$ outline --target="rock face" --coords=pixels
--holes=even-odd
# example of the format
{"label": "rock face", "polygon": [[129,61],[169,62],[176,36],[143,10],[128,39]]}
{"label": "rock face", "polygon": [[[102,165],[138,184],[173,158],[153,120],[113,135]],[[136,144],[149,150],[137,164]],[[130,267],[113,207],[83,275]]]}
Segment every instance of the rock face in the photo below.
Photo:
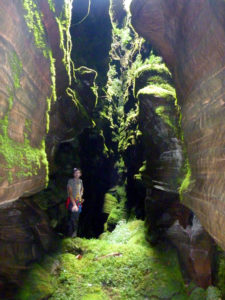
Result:
{"label": "rock face", "polygon": [[2,285],[12,284],[18,285],[21,281],[21,271],[28,269],[28,264],[42,257],[44,253],[50,249],[50,247],[54,247],[54,236],[51,230],[49,229],[48,220],[42,211],[30,203],[23,200],[16,201],[12,203],[7,203],[2,205],[0,211],[0,241],[1,245],[0,250],[0,294]]}
{"label": "rock face", "polygon": [[35,206],[31,205],[32,201],[23,199],[44,189],[48,181],[49,165],[59,144],[65,139],[72,138],[84,128],[91,125],[91,116],[96,100],[96,94],[91,90],[96,76],[96,72],[87,68],[80,68],[75,71],[71,58],[72,43],[69,31],[73,1],[35,0],[12,0],[0,2],[0,18],[1,22],[0,35],[0,243],[0,289],[7,282],[18,284],[20,277],[20,272],[27,268],[28,264],[40,258],[52,246],[52,234],[49,224],[49,220]]}
{"label": "rock face", "polygon": [[170,239],[173,243],[178,249],[180,257],[188,272],[190,276],[197,284],[203,288],[207,288],[208,286],[212,284],[211,263],[213,251],[212,242],[211,237],[205,231],[196,217],[194,216],[192,225],[188,225],[185,230],[177,221],[168,229],[167,234]]}
{"label": "rock face", "polygon": [[[1,21],[0,62],[1,67],[0,78],[0,104],[1,108],[0,133],[0,174],[1,178],[0,189],[0,202],[17,199],[21,195],[40,190],[45,186],[47,171],[47,164],[45,150],[45,146],[43,138],[46,132],[47,117],[46,113],[48,104],[47,98],[51,97],[52,90],[51,88],[52,82],[51,78],[49,53],[44,56],[42,49],[37,49],[33,35],[26,23],[25,16],[28,16],[28,12],[23,6],[21,1],[10,1],[0,3],[0,17]],[[11,14],[12,18],[8,17]]]}
{"label": "rock face", "polygon": [[[77,131],[91,124],[91,113],[95,103],[95,96],[91,89],[96,72],[90,70],[83,73],[75,79],[70,55],[72,46],[69,32],[72,6],[72,1],[47,1],[41,0],[23,1],[15,0],[0,4],[0,17],[1,21],[0,38],[0,105],[1,109],[0,116],[0,203],[15,200],[22,196],[28,196],[41,190],[45,187],[48,180],[48,164],[45,141],[46,135],[50,126],[47,142],[47,152],[49,157],[59,142],[71,136],[71,129],[77,126]],[[90,86],[88,90],[88,101],[82,104],[82,90],[86,89],[85,79]],[[79,86],[79,91],[75,92],[76,86]],[[48,113],[52,105],[50,117]],[[92,93],[91,97],[89,89]]]}
{"label": "rock face", "polygon": [[224,183],[225,175],[224,142],[225,127],[224,116],[224,80],[225,60],[224,56],[225,48],[224,20],[225,10],[225,1],[195,0],[170,1],[162,0],[133,0],[131,5],[132,23],[137,32],[149,40],[165,59],[173,74],[182,114],[182,125],[190,168],[192,187],[183,194],[184,203],[195,212],[202,224],[214,239],[225,249],[225,241],[223,230],[225,223],[224,211],[225,207],[225,194]]}
{"label": "rock face", "polygon": [[183,156],[181,142],[179,139],[178,120],[178,112],[175,106],[176,96],[175,90],[172,85],[172,80],[171,75],[165,65],[165,64],[158,62],[146,65],[138,70],[135,81],[135,94],[139,101],[140,112],[139,113],[139,119],[140,129],[143,133],[143,137],[146,155],[146,175],[151,177],[153,188],[164,191],[178,193],[180,174],[183,162]]}

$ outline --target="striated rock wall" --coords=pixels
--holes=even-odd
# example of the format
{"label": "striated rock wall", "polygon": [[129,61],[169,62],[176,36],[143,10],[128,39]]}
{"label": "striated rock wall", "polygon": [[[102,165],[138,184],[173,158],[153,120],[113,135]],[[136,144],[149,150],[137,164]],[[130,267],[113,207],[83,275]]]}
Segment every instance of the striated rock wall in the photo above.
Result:
{"label": "striated rock wall", "polygon": [[[71,19],[72,1],[16,0],[14,1],[0,2],[0,18],[1,22],[0,35],[0,103],[1,110],[0,115],[0,203],[16,200],[22,196],[28,196],[42,190],[48,182],[48,161],[58,145],[63,139],[70,138],[74,133],[91,124],[91,115],[96,99],[91,87],[95,78],[95,72],[91,70],[79,71],[78,80],[74,75],[74,67],[70,57],[72,45],[69,29]],[[82,80],[88,80],[88,100],[82,104],[85,87]],[[47,151],[45,142],[47,135]],[[75,91],[79,85],[79,91]],[[51,112],[49,117],[50,107]]]}
{"label": "striated rock wall", "polygon": [[225,207],[225,192],[224,187],[225,171],[224,148],[224,135],[225,131],[224,120],[224,80],[225,60],[224,56],[225,46],[224,18],[225,12],[225,1],[195,0],[170,1],[162,0],[133,0],[131,7],[133,25],[139,34],[149,40],[165,59],[173,74],[182,114],[182,125],[189,163],[190,164],[189,173],[186,179],[186,188],[183,194],[183,202],[196,213],[202,224],[215,240],[225,249],[225,241],[223,230],[225,223],[224,211]]}
{"label": "striated rock wall", "polygon": [[1,66],[0,79],[0,104],[1,108],[0,131],[0,174],[1,178],[0,187],[0,201],[16,200],[21,195],[39,190],[45,186],[47,174],[47,163],[45,151],[44,135],[46,134],[48,102],[52,93],[52,82],[50,68],[50,52],[43,54],[45,44],[40,46],[43,48],[37,48],[33,34],[30,30],[26,22],[30,22],[27,17],[28,13],[21,1],[3,1],[0,5],[0,17],[1,21],[0,38],[0,62]]}
{"label": "striated rock wall", "polygon": [[[49,221],[45,214],[36,208],[32,198],[23,198],[37,193],[45,188],[48,182],[48,175],[52,172],[54,155],[60,143],[67,139],[73,139],[84,128],[92,124],[91,115],[96,102],[96,92],[92,90],[97,72],[84,67],[75,70],[71,57],[72,42],[69,29],[71,20],[72,0],[12,0],[0,2],[0,149],[0,241],[1,245],[0,254],[0,294],[8,288],[12,290],[11,284],[19,285],[23,271],[27,269],[30,263],[40,259],[53,245],[54,238],[50,228]],[[42,206],[44,202],[41,198]]]}

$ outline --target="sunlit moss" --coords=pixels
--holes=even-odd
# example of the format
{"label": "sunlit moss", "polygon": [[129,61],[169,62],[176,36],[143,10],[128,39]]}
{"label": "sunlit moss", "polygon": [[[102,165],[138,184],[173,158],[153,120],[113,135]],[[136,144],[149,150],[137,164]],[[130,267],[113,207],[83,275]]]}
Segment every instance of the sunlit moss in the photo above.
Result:
{"label": "sunlit moss", "polygon": [[[41,50],[45,58],[49,60],[51,78],[52,84],[51,82],[52,93],[51,97],[47,97],[46,99],[47,103],[47,114],[46,118],[47,122],[46,126],[48,131],[49,125],[49,118],[48,113],[50,109],[51,100],[57,101],[56,100],[56,79],[55,64],[55,60],[53,57],[52,52],[47,42],[46,33],[45,28],[43,22],[43,16],[38,5],[38,4],[37,0],[23,0],[23,6],[26,13],[24,16],[29,31],[33,33],[35,45],[37,48]],[[49,1],[52,3],[52,8],[53,4],[52,0]]]}
{"label": "sunlit moss", "polygon": [[[7,168],[8,176],[8,180],[11,184],[13,180],[13,175],[19,178],[22,177],[28,177],[33,175],[37,175],[38,170],[44,165],[46,168],[46,174],[48,171],[48,163],[45,150],[45,144],[44,139],[39,148],[35,148],[31,146],[29,140],[25,133],[24,143],[16,142],[9,137],[8,133],[8,129],[9,123],[7,115],[4,119],[0,120],[1,133],[0,138],[0,142],[1,146],[0,149],[0,153],[4,159],[6,163],[1,167]],[[15,165],[18,169],[16,173],[14,169]]]}
{"label": "sunlit moss", "polygon": [[71,98],[74,103],[79,111],[81,112],[83,116],[84,116],[89,120],[90,120],[90,116],[88,114],[86,110],[79,100],[78,101],[77,93],[76,91],[68,87],[66,90],[66,92]]}
{"label": "sunlit moss", "polygon": [[15,89],[20,87],[20,77],[23,70],[23,66],[21,61],[15,51],[14,51],[10,53],[9,54],[9,62],[12,73],[13,82],[14,86]]}
{"label": "sunlit moss", "polygon": [[175,94],[175,90],[173,86],[169,83],[172,77],[170,72],[166,66],[164,62],[163,64],[162,58],[151,53],[149,58],[142,62],[139,66],[135,71],[133,77],[134,75],[134,96],[136,97],[139,90],[149,85],[159,86],[165,89],[169,90]]}
{"label": "sunlit moss", "polygon": [[206,300],[219,300],[223,299],[222,296],[221,290],[220,290],[217,288],[213,286],[212,286],[208,287],[208,288],[206,292]]}
{"label": "sunlit moss", "polygon": [[55,5],[54,0],[48,0],[49,7],[52,12],[55,12]]}
{"label": "sunlit moss", "polygon": [[[48,268],[48,275],[52,276],[47,278],[46,283],[48,286],[46,293],[46,286],[42,287],[42,279],[35,275],[35,267],[27,279],[20,293],[27,291],[26,296],[35,294],[39,291],[40,299],[48,296],[52,300],[56,300],[73,299],[74,294],[77,300],[90,299],[115,299],[121,300],[126,299],[165,299],[179,299],[188,300],[185,287],[179,267],[178,259],[175,251],[168,246],[162,245],[156,248],[151,247],[145,240],[145,232],[144,221],[136,221],[129,222],[120,222],[112,233],[107,235],[100,240],[92,239],[65,239],[62,243],[61,253],[56,255],[53,262]],[[76,258],[77,254],[83,254],[80,260]],[[40,268],[37,268],[37,273],[40,273]],[[53,294],[51,289],[54,288]],[[56,264],[57,268],[53,268]],[[114,256],[115,253],[119,254]]]}
{"label": "sunlit moss", "polygon": [[113,196],[114,196],[117,203],[115,203],[113,204],[115,205],[111,206],[111,209],[105,225],[105,230],[107,230],[112,231],[116,226],[120,220],[123,220],[127,218],[126,205],[127,198],[126,191],[124,186],[116,186],[113,190]]}
{"label": "sunlit moss", "polygon": [[53,101],[56,101],[57,96],[56,91],[56,77],[55,62],[55,58],[54,60],[52,52],[53,51],[49,50],[50,67],[51,78],[52,84],[51,86],[52,90],[52,96],[51,96]]}
{"label": "sunlit moss", "polygon": [[158,106],[155,110],[156,114],[170,127],[174,130],[175,133],[176,131],[176,127],[174,123],[173,122],[172,116],[171,118],[168,111],[166,111],[166,107],[164,106]]}
{"label": "sunlit moss", "polygon": [[188,159],[186,159],[186,165],[184,166],[185,174],[184,178],[180,186],[179,190],[180,200],[183,201],[184,195],[186,193],[189,191],[193,184],[193,181],[191,177],[192,173],[191,174],[191,169]]}
{"label": "sunlit moss", "polygon": [[169,90],[162,87],[160,86],[150,85],[146,87],[145,87],[138,92],[137,97],[139,97],[141,95],[153,95],[154,97],[165,98],[169,100],[172,97],[174,100],[176,97],[175,91]]}
{"label": "sunlit moss", "polygon": [[42,50],[43,54],[47,59],[48,57],[48,50],[47,46],[46,37],[44,26],[42,20],[42,15],[39,8],[36,0],[23,0],[23,4],[24,10],[27,12],[24,15],[25,20],[30,32],[32,32],[34,37],[35,44],[37,48]]}
{"label": "sunlit moss", "polygon": [[66,69],[68,76],[69,80],[69,84],[70,86],[72,81],[71,72],[71,57],[72,43],[70,33],[71,18],[72,4],[73,0],[69,0],[65,1],[61,12],[59,17],[56,17],[56,21],[58,25],[60,38],[60,48],[62,49],[63,53],[63,57],[62,61]]}
{"label": "sunlit moss", "polygon": [[116,198],[111,194],[110,193],[106,193],[104,197],[104,201],[103,212],[109,214],[110,214],[110,213],[115,206],[116,206],[118,202]]}

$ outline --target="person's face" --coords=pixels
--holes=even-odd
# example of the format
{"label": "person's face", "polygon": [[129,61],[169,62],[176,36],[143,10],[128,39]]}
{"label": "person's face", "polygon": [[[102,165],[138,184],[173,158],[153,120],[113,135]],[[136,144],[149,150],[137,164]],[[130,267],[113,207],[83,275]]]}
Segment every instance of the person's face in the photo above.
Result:
{"label": "person's face", "polygon": [[79,178],[81,176],[81,172],[78,170],[74,172],[74,176],[75,178]]}

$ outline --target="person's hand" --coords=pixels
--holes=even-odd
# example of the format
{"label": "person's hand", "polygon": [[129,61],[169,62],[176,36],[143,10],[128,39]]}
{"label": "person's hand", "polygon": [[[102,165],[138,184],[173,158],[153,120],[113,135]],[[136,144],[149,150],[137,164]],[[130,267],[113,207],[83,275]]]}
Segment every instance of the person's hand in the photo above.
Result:
{"label": "person's hand", "polygon": [[74,205],[72,208],[72,212],[78,212],[78,208],[77,205]]}

